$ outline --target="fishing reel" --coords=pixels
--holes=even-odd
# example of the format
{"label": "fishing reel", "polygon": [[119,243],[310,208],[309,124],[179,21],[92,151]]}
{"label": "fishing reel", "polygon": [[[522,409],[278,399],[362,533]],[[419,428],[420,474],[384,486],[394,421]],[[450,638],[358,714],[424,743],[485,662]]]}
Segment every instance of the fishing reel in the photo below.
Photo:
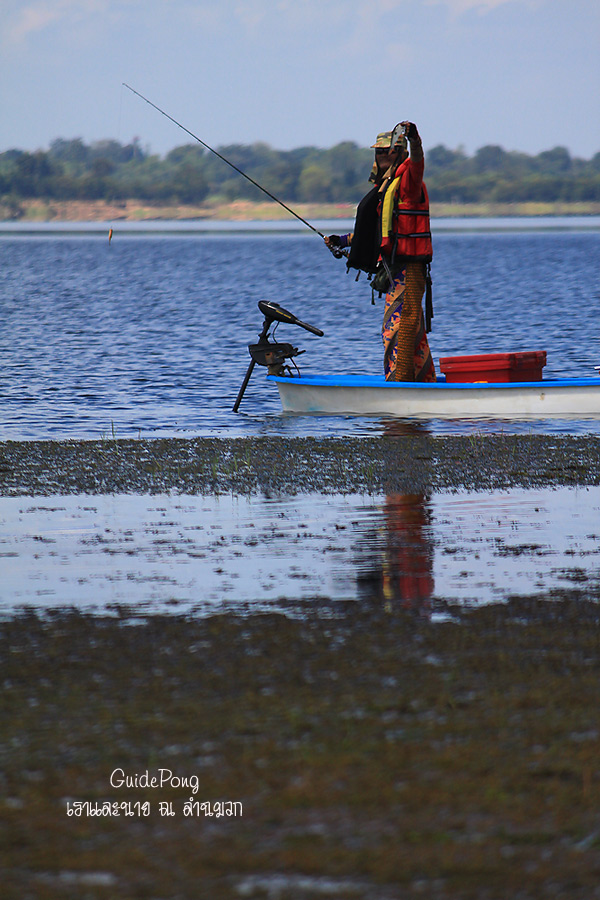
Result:
{"label": "fishing reel", "polygon": [[269,341],[271,325],[275,322],[275,329],[279,323],[298,325],[316,336],[324,336],[323,331],[300,320],[294,315],[273,301],[259,301],[258,306],[264,316],[263,328],[258,337],[258,342],[248,345],[251,361],[232,411],[237,411],[253,370],[256,364],[266,367],[270,375],[280,375],[287,369],[291,375],[291,370],[285,364],[287,359],[291,360],[296,356],[304,352],[288,343]]}

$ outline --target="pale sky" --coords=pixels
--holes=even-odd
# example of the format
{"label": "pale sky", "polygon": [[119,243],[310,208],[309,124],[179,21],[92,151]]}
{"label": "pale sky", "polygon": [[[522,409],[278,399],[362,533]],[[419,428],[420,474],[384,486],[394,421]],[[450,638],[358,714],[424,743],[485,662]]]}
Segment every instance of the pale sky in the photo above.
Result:
{"label": "pale sky", "polygon": [[138,136],[143,146],[159,154],[192,140],[121,85],[127,82],[212,146],[263,141],[280,150],[310,145],[328,147],[347,139],[368,147],[378,133],[407,118],[417,123],[426,149],[439,144],[471,154],[487,143],[535,154],[562,144],[575,156],[589,158],[600,150],[600,0],[0,0],[0,149],[46,149],[54,138],[82,138],[87,144],[107,137],[126,143]]}

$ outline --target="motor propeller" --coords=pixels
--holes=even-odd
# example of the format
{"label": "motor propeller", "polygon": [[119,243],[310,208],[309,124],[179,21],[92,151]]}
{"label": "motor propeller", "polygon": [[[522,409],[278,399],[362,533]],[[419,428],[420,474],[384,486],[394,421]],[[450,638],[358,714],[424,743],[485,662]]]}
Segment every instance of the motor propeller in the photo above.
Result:
{"label": "motor propeller", "polygon": [[257,305],[264,316],[263,328],[259,336],[258,342],[248,345],[251,360],[233,408],[234,413],[238,411],[241,401],[255,365],[258,364],[268,367],[269,374],[280,374],[284,367],[285,361],[303,352],[289,343],[280,343],[269,341],[269,330],[273,322],[291,324],[296,325],[317,336],[323,336],[324,332],[320,329],[304,322],[275,302],[260,300]]}

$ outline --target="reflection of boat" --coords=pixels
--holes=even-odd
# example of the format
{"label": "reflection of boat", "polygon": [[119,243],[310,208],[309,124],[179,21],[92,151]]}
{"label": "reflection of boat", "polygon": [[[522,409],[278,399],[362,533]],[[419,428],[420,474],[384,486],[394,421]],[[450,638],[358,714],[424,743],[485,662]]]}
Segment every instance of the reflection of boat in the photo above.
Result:
{"label": "reflection of boat", "polygon": [[388,415],[407,417],[450,418],[490,417],[511,418],[579,417],[600,416],[600,377],[497,383],[450,383],[443,381],[431,384],[409,382],[397,383],[386,382],[383,377],[353,376],[312,376],[292,377],[270,374],[267,380],[277,384],[284,412],[333,414]]}
{"label": "reflection of boat", "polygon": [[249,346],[251,362],[234,406],[237,411],[255,363],[268,367],[268,381],[277,384],[284,412],[293,413],[380,415],[414,418],[495,418],[600,417],[600,377],[542,379],[542,368],[545,362],[545,352],[487,355],[472,357],[452,357],[447,359],[448,377],[442,375],[436,383],[388,382],[382,376],[342,375],[305,376],[285,364],[301,352],[290,344],[269,341],[272,322],[298,325],[314,334],[323,335],[322,331],[301,321],[275,303],[260,300],[258,305],[265,318],[258,342]]}

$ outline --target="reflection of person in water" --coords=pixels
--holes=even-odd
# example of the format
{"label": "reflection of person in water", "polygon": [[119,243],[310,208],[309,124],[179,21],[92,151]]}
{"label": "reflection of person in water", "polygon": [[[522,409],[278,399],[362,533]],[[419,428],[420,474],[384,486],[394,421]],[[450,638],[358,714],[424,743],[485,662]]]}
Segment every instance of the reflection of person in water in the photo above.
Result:
{"label": "reflection of person in water", "polygon": [[385,533],[375,546],[376,559],[367,571],[358,576],[360,594],[367,599],[397,605],[420,612],[425,611],[433,594],[434,582],[432,571],[433,559],[433,549],[429,536],[430,512],[428,498],[422,494],[401,494],[391,493],[386,496],[382,511],[385,524]]}
{"label": "reflection of person in water", "polygon": [[[429,494],[405,491],[395,480],[398,470],[396,466],[394,476],[386,490],[385,500],[380,509],[383,528],[370,540],[367,534],[362,544],[370,555],[357,579],[359,594],[366,600],[408,608],[420,613],[427,612],[434,589],[433,567],[434,549],[431,534],[431,508]],[[386,424],[384,431],[386,438],[418,440],[428,435],[428,429],[417,422],[408,423],[397,420]],[[432,465],[426,454],[422,461],[419,479],[423,485],[429,483],[429,470]],[[400,484],[415,484],[414,476],[408,474],[408,468]]]}
{"label": "reflection of person in water", "polygon": [[384,552],[383,573],[383,598],[387,601],[396,601],[408,607],[419,609],[430,600],[434,589],[434,582],[432,573],[433,551],[427,536],[427,530],[429,523],[429,510],[426,498],[422,495],[408,495],[392,494],[385,497],[385,515],[387,530],[387,545]]}

